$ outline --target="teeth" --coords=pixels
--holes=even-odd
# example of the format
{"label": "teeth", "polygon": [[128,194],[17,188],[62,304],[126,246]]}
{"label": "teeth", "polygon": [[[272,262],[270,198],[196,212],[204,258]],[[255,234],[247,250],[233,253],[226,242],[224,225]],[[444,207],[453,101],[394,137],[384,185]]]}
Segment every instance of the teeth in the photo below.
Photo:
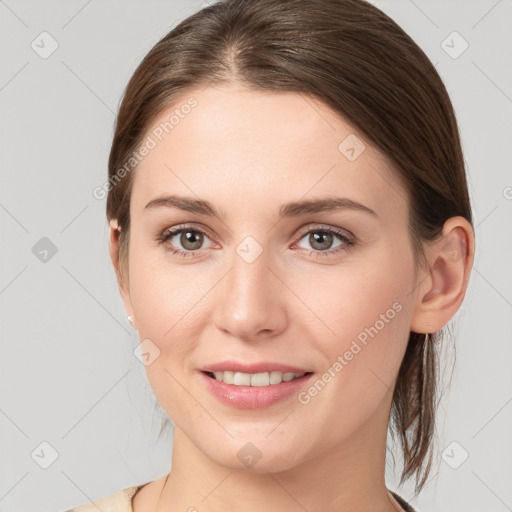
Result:
{"label": "teeth", "polygon": [[278,371],[266,372],[251,374],[239,372],[225,371],[217,371],[212,373],[216,380],[229,384],[241,386],[252,386],[259,387],[279,384],[284,381],[285,382],[289,381],[301,377],[306,373],[295,373],[289,372],[283,373]]}

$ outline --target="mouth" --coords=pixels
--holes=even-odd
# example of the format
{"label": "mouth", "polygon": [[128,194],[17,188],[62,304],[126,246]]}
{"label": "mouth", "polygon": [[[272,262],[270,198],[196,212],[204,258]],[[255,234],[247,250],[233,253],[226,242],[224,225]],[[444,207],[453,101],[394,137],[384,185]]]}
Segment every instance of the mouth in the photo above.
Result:
{"label": "mouth", "polygon": [[262,409],[292,398],[313,379],[314,372],[310,371],[303,367],[287,365],[276,362],[264,361],[253,363],[230,361],[223,361],[204,367],[198,372],[201,377],[202,383],[209,392],[219,400],[226,405],[240,409]]}
{"label": "mouth", "polygon": [[289,382],[312,374],[314,372],[286,372],[276,371],[253,373],[248,373],[233,371],[203,371],[203,373],[212,379],[225,384],[236,386],[256,387],[275,386],[283,383],[284,382]]}

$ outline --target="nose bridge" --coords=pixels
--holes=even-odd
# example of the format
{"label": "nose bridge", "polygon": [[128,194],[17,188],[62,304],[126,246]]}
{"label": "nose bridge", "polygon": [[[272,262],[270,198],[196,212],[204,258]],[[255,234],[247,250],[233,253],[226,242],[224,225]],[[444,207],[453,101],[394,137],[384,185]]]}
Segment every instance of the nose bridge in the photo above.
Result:
{"label": "nose bridge", "polygon": [[236,254],[233,255],[232,265],[232,269],[229,281],[231,290],[238,294],[240,298],[250,302],[255,300],[259,300],[259,296],[265,294],[265,289],[270,286],[269,279],[270,270],[268,269],[270,263],[268,255],[266,251],[256,254],[256,249],[245,242],[243,242],[236,250]]}
{"label": "nose bridge", "polygon": [[278,331],[283,328],[286,317],[282,286],[269,268],[272,264],[270,251],[264,249],[253,237],[247,237],[234,249],[231,264],[231,269],[225,278],[223,286],[219,290],[219,295],[216,304],[217,311],[215,316],[217,327],[239,338],[250,339],[255,336],[261,331],[272,332]]}

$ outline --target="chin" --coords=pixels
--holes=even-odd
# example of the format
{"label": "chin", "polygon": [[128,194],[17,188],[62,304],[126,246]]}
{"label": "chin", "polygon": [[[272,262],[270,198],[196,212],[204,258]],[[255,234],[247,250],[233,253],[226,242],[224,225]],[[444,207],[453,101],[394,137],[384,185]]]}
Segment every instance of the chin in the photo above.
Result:
{"label": "chin", "polygon": [[234,471],[255,474],[277,473],[290,470],[301,463],[300,456],[297,452],[296,445],[277,446],[262,439],[262,440],[234,442],[231,444],[222,446],[223,451],[211,453],[204,452],[212,461],[229,469]]}

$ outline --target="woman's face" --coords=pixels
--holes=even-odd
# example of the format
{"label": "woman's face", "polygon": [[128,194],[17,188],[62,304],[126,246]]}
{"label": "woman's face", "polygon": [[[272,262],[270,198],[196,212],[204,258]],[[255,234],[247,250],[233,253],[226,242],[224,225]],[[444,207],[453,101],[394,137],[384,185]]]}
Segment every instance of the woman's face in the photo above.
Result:
{"label": "woman's face", "polygon": [[[146,371],[156,397],[177,428],[208,458],[230,468],[250,468],[248,455],[258,460],[252,471],[286,470],[320,455],[357,444],[361,436],[374,435],[377,424],[385,436],[394,383],[404,353],[417,298],[412,247],[408,232],[408,195],[382,155],[354,134],[354,129],[325,105],[301,94],[252,91],[238,86],[210,87],[191,91],[159,117],[146,134],[148,151],[133,174],[128,284],[122,295],[128,312],[133,315],[146,356]],[[228,382],[213,381],[204,371],[214,365],[227,372],[244,369],[249,373],[262,373],[252,384],[265,384],[271,377],[276,384],[242,387],[230,383],[230,373],[216,374]],[[299,379],[277,384],[286,366],[307,374]],[[247,384],[251,379],[242,372],[234,381]],[[170,229],[184,229],[166,237]]]}

